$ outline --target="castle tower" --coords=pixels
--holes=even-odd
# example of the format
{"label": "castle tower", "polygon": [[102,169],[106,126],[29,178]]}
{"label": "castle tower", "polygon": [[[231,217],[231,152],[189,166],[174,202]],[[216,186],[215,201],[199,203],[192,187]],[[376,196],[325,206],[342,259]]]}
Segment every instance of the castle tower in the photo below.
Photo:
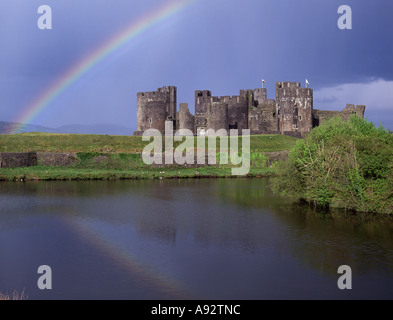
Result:
{"label": "castle tower", "polygon": [[179,106],[179,110],[177,114],[177,118],[178,128],[180,130],[180,134],[182,134],[183,136],[182,130],[186,129],[191,131],[194,135],[195,134],[194,129],[195,131],[195,118],[189,111],[188,104],[186,103],[181,103]]}
{"label": "castle tower", "polygon": [[218,97],[212,97],[211,93],[212,92],[208,90],[204,90],[202,91],[199,90],[195,91],[195,128],[194,132],[198,135],[199,135],[201,131],[207,132],[206,131],[208,128],[208,118],[207,111],[210,105],[214,102],[218,102]]}
{"label": "castle tower", "polygon": [[221,129],[225,129],[228,130],[229,125],[228,104],[228,103],[223,102],[219,101],[221,102],[214,102],[208,105],[207,112],[207,128],[210,129],[217,131]]}
{"label": "castle tower", "polygon": [[233,129],[237,129],[240,135],[244,129],[248,129],[248,114],[249,106],[248,97],[247,93],[242,89],[239,96],[231,96],[233,97],[228,96],[220,97],[218,101],[228,104],[228,126],[223,128],[227,130]]}
{"label": "castle tower", "polygon": [[253,90],[254,104],[252,105],[257,106],[264,103],[267,99],[267,89],[265,88],[258,88]]}
{"label": "castle tower", "polygon": [[278,134],[277,121],[277,116],[276,103],[274,99],[267,99],[267,88],[258,88],[253,90],[247,90],[247,92],[251,92],[252,101],[249,107],[248,116],[248,126],[250,130],[251,134]]}
{"label": "castle tower", "polygon": [[276,82],[276,102],[278,121],[278,129],[281,134],[289,135],[297,137],[303,137],[306,133],[310,132],[313,126],[313,90],[310,88],[301,88],[299,82]]}
{"label": "castle tower", "polygon": [[158,88],[157,91],[149,92],[139,92],[137,95],[137,130],[133,135],[142,135],[145,130],[150,129],[157,129],[163,134],[165,131],[165,121],[169,120],[175,123],[176,119],[177,89],[177,88],[173,86]]}

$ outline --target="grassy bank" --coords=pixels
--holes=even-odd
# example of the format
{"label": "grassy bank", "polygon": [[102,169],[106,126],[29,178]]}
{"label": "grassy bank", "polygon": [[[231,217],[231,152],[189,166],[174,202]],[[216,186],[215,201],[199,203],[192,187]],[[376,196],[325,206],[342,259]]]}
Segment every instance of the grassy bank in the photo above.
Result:
{"label": "grassy bank", "polygon": [[[41,180],[109,180],[132,179],[162,179],[185,178],[229,178],[233,177],[230,168],[205,167],[197,168],[167,168],[163,169],[158,168],[130,169],[110,169],[59,167],[46,167],[39,166],[35,167],[19,168],[1,169],[0,181],[18,181]],[[248,177],[254,177],[269,176],[274,173],[274,168],[251,168]]]}
{"label": "grassy bank", "polygon": [[[92,153],[141,153],[144,148],[149,142],[144,142],[141,137],[129,136],[88,135],[68,134],[36,133],[25,133],[13,135],[0,135],[0,152],[64,152],[75,153],[79,152]],[[250,137],[251,147],[251,152],[271,152],[289,150],[295,145],[297,139],[292,137],[280,135],[256,135]]]}
{"label": "grassy bank", "polygon": [[[0,168],[0,180],[5,181],[48,180],[78,180],[121,179],[154,179],[177,178],[206,177],[232,177],[231,167],[227,165],[207,166],[195,168],[181,167],[154,168],[144,164],[141,158],[142,149],[150,142],[143,142],[141,137],[125,136],[53,134],[39,133],[27,133],[14,135],[0,135],[0,152],[45,152],[76,153],[78,161],[70,167],[54,167],[44,166],[38,158],[38,166],[21,168]],[[295,144],[297,139],[292,137],[277,135],[251,136],[251,168],[248,176],[269,176],[274,172],[274,168],[266,165],[266,157],[263,152],[276,152],[291,149]],[[208,147],[206,138],[206,150]]]}

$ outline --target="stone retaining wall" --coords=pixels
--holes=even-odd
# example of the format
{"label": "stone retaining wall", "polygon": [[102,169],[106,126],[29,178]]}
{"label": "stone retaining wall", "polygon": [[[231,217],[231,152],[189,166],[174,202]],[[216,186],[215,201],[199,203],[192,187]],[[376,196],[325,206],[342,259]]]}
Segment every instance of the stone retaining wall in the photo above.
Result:
{"label": "stone retaining wall", "polygon": [[274,164],[274,163],[283,160],[281,161],[285,161],[288,159],[289,151],[280,151],[278,152],[264,152],[263,154],[268,157],[267,158],[266,162],[266,166],[269,167]]}
{"label": "stone retaining wall", "polygon": [[0,153],[0,168],[8,168],[25,167],[36,166],[37,164],[37,153],[33,152],[29,152],[31,153]]}

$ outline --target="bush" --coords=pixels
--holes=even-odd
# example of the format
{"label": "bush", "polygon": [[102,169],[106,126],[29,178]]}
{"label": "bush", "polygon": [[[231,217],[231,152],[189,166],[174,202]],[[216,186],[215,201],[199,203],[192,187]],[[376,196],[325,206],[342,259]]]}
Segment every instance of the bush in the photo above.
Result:
{"label": "bush", "polygon": [[386,213],[392,213],[393,197],[393,139],[391,134],[382,127],[377,128],[373,123],[361,118],[352,117],[346,122],[338,117],[329,120],[313,130],[304,140],[298,140],[295,146],[290,152],[288,160],[284,163],[280,163],[277,167],[277,174],[272,180],[273,191],[282,195],[302,199],[323,207],[337,207],[360,211]]}

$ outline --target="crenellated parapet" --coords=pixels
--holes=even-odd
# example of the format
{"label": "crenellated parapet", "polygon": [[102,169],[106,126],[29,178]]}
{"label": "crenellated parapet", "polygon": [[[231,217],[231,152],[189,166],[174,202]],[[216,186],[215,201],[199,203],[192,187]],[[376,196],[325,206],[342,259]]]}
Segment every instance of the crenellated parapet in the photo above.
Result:
{"label": "crenellated parapet", "polygon": [[184,129],[197,135],[210,129],[238,129],[240,134],[242,129],[250,129],[251,134],[284,134],[299,137],[303,137],[315,127],[325,120],[334,116],[339,115],[346,121],[353,115],[364,118],[365,106],[348,104],[342,111],[328,111],[314,110],[313,101],[313,88],[303,88],[299,82],[276,82],[276,99],[267,99],[267,88],[240,90],[239,95],[227,96],[213,96],[211,90],[195,90],[195,115],[191,114],[188,108],[188,104],[181,104],[177,113],[177,88],[173,86],[163,87],[151,92],[141,92],[137,94],[137,131],[133,134],[141,136],[146,129],[157,129],[161,132],[165,132],[165,121],[172,121],[174,130]]}
{"label": "crenellated parapet", "polygon": [[177,88],[173,86],[158,88],[157,91],[149,92],[139,92],[137,95],[137,131],[133,134],[138,135],[149,129],[156,129],[161,132],[165,132],[165,121],[169,120],[174,121],[176,120],[177,99]]}

